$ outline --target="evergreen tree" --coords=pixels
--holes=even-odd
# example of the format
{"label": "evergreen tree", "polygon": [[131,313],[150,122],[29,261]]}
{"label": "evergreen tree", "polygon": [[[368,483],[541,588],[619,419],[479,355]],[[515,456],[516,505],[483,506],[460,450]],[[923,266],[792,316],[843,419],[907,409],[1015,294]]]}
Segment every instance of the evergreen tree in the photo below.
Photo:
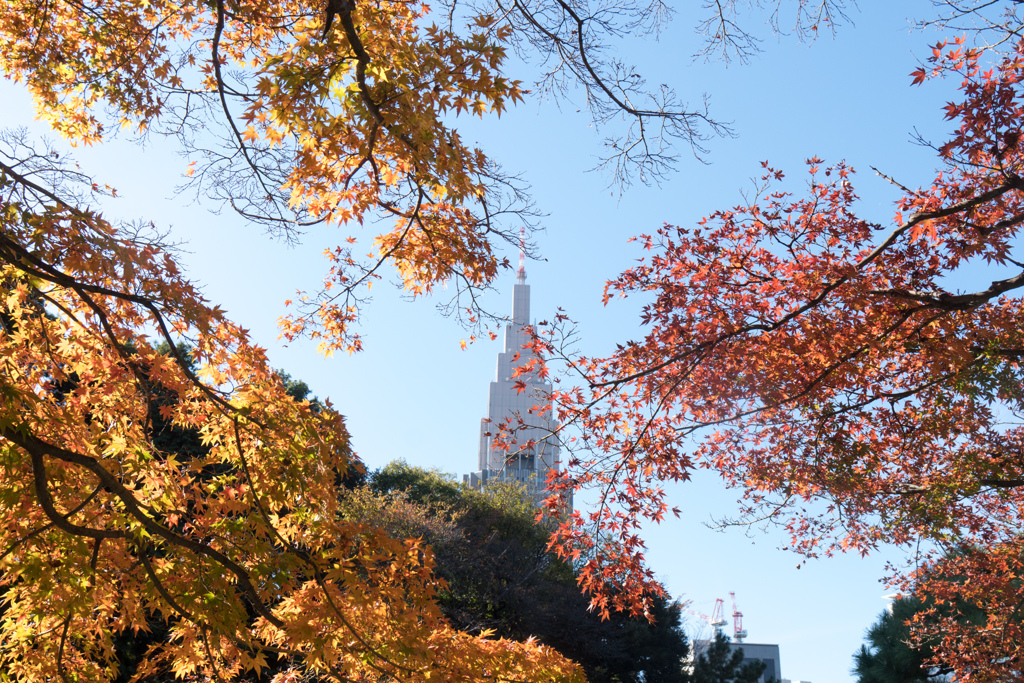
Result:
{"label": "evergreen tree", "polygon": [[405,492],[412,501],[427,505],[442,503],[451,504],[463,498],[465,489],[449,475],[435,470],[429,470],[409,465],[406,461],[399,459],[392,462],[372,473],[368,483],[371,489],[378,493],[387,493],[397,491]]}
{"label": "evergreen tree", "polygon": [[862,646],[854,656],[854,666],[851,672],[858,677],[858,683],[922,683],[948,680],[949,668],[929,666],[927,662],[933,657],[933,650],[928,643],[912,644],[909,621],[923,608],[920,598],[898,598],[893,602],[891,611],[883,611],[876,622],[866,633],[867,644]]}
{"label": "evergreen tree", "polygon": [[589,599],[579,591],[574,568],[546,550],[552,525],[536,521],[537,509],[519,485],[496,483],[483,492],[472,490],[439,471],[421,469],[398,460],[371,474],[368,488],[380,498],[379,509],[358,490],[349,494],[358,515],[367,516],[394,535],[418,535],[433,546],[437,572],[448,584],[439,596],[441,609],[454,627],[475,634],[487,629],[497,636],[521,640],[534,638],[582,665],[590,683],[687,683],[682,663],[689,651],[678,605],[657,597],[652,602],[653,622],[613,612],[607,620],[589,608]]}
{"label": "evergreen tree", "polygon": [[730,649],[728,638],[720,631],[716,631],[714,640],[709,642],[707,648],[695,657],[688,683],[757,683],[766,667],[766,663],[759,661],[750,661],[745,663],[742,649]]}

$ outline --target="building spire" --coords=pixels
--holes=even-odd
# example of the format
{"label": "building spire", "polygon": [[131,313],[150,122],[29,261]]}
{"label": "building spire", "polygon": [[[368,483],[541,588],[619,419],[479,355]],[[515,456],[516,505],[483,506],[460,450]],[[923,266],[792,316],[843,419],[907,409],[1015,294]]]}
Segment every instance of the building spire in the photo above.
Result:
{"label": "building spire", "polygon": [[525,284],[526,280],[525,265],[525,227],[520,227],[520,243],[519,266],[517,277],[517,284]]}
{"label": "building spire", "polygon": [[[465,476],[463,482],[480,491],[493,482],[512,482],[524,488],[529,500],[538,505],[548,497],[544,487],[552,473],[560,471],[558,424],[551,407],[552,386],[531,366],[537,359],[533,346],[533,335],[530,323],[530,285],[526,283],[526,244],[525,227],[520,232],[520,261],[512,298],[512,314],[504,326],[504,348],[498,354],[495,376],[489,387],[487,417],[481,419],[478,456],[478,470]],[[571,494],[565,504],[570,511],[572,504]]]}

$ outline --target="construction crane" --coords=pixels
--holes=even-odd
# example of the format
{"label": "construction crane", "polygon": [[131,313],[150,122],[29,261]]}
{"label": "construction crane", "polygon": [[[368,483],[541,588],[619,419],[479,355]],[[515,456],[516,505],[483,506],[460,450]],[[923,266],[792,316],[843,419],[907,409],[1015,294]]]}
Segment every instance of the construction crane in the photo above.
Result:
{"label": "construction crane", "polygon": [[733,609],[732,617],[733,616],[734,633],[733,635],[735,642],[742,643],[748,634],[742,625],[742,614],[738,609],[735,596],[735,592],[730,592]]}
{"label": "construction crane", "polygon": [[693,609],[680,605],[684,611],[697,617],[702,622],[711,627],[713,633],[718,633],[728,622],[725,621],[725,617],[722,613],[725,609],[725,600],[718,598],[715,602],[715,609],[710,617],[704,612]]}
{"label": "construction crane", "polygon": [[724,626],[728,623],[724,618],[724,600],[720,598],[716,599],[716,600],[714,609],[709,623],[717,629]]}
{"label": "construction crane", "polygon": [[724,600],[720,599],[716,599],[714,610],[711,616],[699,611],[683,607],[684,611],[698,618],[712,627],[716,632],[728,624],[723,615],[724,609]]}

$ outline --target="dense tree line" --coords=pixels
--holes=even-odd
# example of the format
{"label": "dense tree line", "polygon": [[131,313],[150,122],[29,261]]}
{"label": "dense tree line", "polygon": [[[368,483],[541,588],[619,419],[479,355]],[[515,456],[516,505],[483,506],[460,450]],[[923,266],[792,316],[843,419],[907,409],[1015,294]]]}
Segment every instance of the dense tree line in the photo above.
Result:
{"label": "dense tree line", "polygon": [[574,567],[548,551],[547,545],[554,520],[536,521],[537,511],[522,489],[513,484],[493,484],[483,492],[469,489],[437,471],[425,470],[398,460],[370,474],[367,489],[348,491],[354,513],[401,534],[419,534],[431,541],[438,574],[448,582],[440,597],[443,612],[458,628],[475,633],[488,632],[515,639],[537,638],[582,665],[591,683],[639,683],[646,680],[668,683],[757,683],[766,667],[762,661],[744,661],[743,650],[730,648],[728,638],[720,631],[694,653],[682,628],[680,603],[656,596],[649,619],[614,612],[606,619],[590,608],[588,599],[580,592]]}
{"label": "dense tree line", "polygon": [[[371,474],[367,492],[350,492],[366,506],[372,492],[381,517],[376,519],[399,533],[420,532],[432,545],[438,574],[448,582],[440,597],[442,610],[455,627],[474,633],[488,632],[518,640],[534,637],[582,665],[591,683],[658,681],[683,683],[688,680],[682,664],[690,649],[681,625],[680,606],[661,597],[653,602],[652,620],[613,613],[608,620],[589,609],[589,600],[580,592],[572,566],[546,550],[552,522],[536,522],[536,509],[515,485],[498,484],[483,492],[471,490],[438,473],[395,462]],[[363,518],[374,519],[363,507]],[[415,529],[414,517],[422,526]]]}

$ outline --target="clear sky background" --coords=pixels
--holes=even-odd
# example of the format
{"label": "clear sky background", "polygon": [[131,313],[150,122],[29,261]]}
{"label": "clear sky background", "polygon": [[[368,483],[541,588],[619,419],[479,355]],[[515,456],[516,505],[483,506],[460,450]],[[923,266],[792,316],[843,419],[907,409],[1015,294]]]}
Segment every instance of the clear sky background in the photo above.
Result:
{"label": "clear sky background", "polygon": [[[695,62],[697,10],[681,12],[658,42],[626,41],[614,49],[629,56],[650,84],[669,83],[695,104],[708,92],[714,116],[732,123],[739,137],[711,141],[708,166],[682,153],[677,172],[659,187],[634,186],[621,195],[603,174],[586,172],[595,165],[602,138],[575,103],[528,102],[498,119],[458,121],[460,132],[530,184],[546,230],[536,240],[543,259],[526,264],[534,318],[544,320],[561,307],[580,324],[582,352],[595,356],[642,334],[637,315],[641,301],[600,303],[602,286],[642,255],[629,236],[653,232],[664,223],[690,225],[715,210],[736,205],[765,160],[786,171],[794,192],[804,188],[803,160],[816,154],[831,163],[844,159],[860,173],[852,180],[861,197],[861,217],[889,225],[896,192],[869,169],[873,165],[909,186],[928,184],[936,164],[933,151],[910,142],[915,130],[941,144],[953,126],[942,118],[941,106],[954,96],[952,83],[930,83],[912,88],[909,75],[939,36],[912,31],[910,19],[930,16],[929,0],[905,0],[899,3],[866,3],[833,38],[826,35],[810,46],[791,36],[774,36],[762,17],[750,16],[748,26],[763,37],[763,53],[748,65]],[[379,283],[363,324],[365,352],[323,360],[309,343],[284,345],[277,340],[276,320],[297,288],[314,289],[327,266],[319,252],[348,236],[346,229],[316,229],[297,247],[282,245],[229,214],[215,215],[172,192],[187,164],[168,144],[155,139],[144,150],[124,142],[75,151],[85,170],[118,188],[121,198],[105,208],[112,215],[153,219],[185,244],[184,264],[208,295],[268,348],[273,364],[302,379],[346,415],[356,451],[372,469],[398,458],[460,475],[476,468],[478,432],[501,341],[479,341],[463,351],[458,343],[467,333],[434,311],[435,300],[409,302]],[[713,473],[697,472],[692,483],[671,487],[671,501],[684,515],[647,530],[649,563],[673,596],[692,601],[694,610],[710,613],[716,599],[735,591],[751,642],[780,644],[783,677],[826,683],[849,682],[852,654],[885,604],[884,563],[905,557],[900,549],[888,549],[868,558],[846,556],[812,561],[797,569],[800,557],[779,548],[787,541],[779,531],[710,530],[704,523],[735,511],[736,492],[725,490]],[[32,125],[29,98],[16,86],[0,82],[0,126]],[[508,271],[485,303],[494,312],[510,313],[514,271]],[[368,244],[376,233],[371,226],[353,232]]]}

